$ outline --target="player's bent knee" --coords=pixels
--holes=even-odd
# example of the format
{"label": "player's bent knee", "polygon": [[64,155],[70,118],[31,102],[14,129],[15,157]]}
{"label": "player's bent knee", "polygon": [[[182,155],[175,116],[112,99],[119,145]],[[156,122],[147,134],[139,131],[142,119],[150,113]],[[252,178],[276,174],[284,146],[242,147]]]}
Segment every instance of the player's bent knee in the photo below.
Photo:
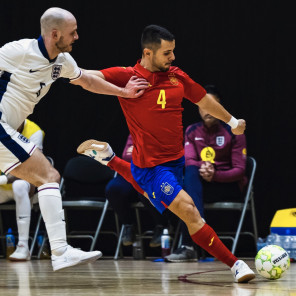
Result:
{"label": "player's bent knee", "polygon": [[55,183],[60,183],[60,179],[61,179],[59,172],[56,169],[52,168],[51,169],[49,173],[48,179],[48,183],[52,183],[57,182]]}
{"label": "player's bent knee", "polygon": [[27,181],[23,180],[15,180],[12,184],[12,188],[14,193],[29,193],[30,189],[30,185]]}
{"label": "player's bent knee", "polygon": [[186,223],[191,223],[195,221],[197,222],[198,220],[198,212],[194,204],[188,203],[187,203],[183,205],[182,214],[183,218],[184,217],[183,221]]}
{"label": "player's bent knee", "polygon": [[60,183],[60,175],[59,173],[55,168],[51,167],[46,171],[46,175],[41,178],[37,184],[38,187],[47,183]]}

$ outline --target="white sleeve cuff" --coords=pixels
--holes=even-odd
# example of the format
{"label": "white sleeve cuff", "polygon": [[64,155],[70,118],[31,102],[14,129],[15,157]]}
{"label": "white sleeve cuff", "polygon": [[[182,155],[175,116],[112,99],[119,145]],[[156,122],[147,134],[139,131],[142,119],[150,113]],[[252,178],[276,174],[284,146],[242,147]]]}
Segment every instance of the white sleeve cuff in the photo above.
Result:
{"label": "white sleeve cuff", "polygon": [[238,120],[234,117],[232,116],[229,122],[226,123],[230,126],[231,126],[232,129],[235,129],[238,125]]}

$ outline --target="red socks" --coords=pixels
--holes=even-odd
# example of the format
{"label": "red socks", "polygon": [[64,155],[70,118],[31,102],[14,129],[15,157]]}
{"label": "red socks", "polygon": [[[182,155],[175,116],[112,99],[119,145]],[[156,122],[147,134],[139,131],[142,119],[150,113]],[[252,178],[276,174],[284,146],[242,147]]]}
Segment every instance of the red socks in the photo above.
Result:
{"label": "red socks", "polygon": [[107,166],[116,171],[124,178],[130,183],[131,183],[136,190],[141,194],[143,195],[144,193],[143,189],[140,187],[134,179],[131,172],[131,164],[128,162],[116,156],[112,159],[112,160],[108,162]]}
{"label": "red socks", "polygon": [[198,245],[204,249],[210,254],[217,258],[219,260],[227,265],[231,268],[238,259],[234,256],[222,242],[219,238],[215,232],[209,225],[205,224],[201,229],[191,236],[192,240]]}

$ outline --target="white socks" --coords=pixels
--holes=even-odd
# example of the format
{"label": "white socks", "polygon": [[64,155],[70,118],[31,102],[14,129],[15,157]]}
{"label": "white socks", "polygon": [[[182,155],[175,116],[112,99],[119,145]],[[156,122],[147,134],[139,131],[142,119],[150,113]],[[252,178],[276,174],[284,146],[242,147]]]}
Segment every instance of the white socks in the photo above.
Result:
{"label": "white socks", "polygon": [[31,213],[31,206],[29,197],[30,185],[27,181],[23,180],[17,180],[12,183],[12,189],[14,194],[14,198],[16,203],[16,215],[18,230],[19,237],[18,240],[18,244],[22,244],[23,245],[28,249],[28,244],[29,232]]}
{"label": "white socks", "polygon": [[66,229],[64,217],[64,212],[62,208],[62,201],[58,183],[49,183],[41,185],[38,189],[38,194],[39,204],[42,216],[45,223],[50,244],[51,248],[52,254],[57,256],[62,255],[65,251],[67,246],[66,233]]}

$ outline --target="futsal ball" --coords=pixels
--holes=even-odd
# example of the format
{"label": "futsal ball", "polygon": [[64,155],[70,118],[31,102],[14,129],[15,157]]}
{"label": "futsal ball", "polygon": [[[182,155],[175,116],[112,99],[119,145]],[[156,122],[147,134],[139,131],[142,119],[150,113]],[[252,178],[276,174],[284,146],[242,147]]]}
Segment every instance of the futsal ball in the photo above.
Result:
{"label": "futsal ball", "polygon": [[290,265],[290,259],[288,253],[281,247],[277,245],[268,245],[259,250],[255,258],[255,263],[256,269],[260,275],[268,279],[274,280],[282,277],[285,272],[289,269]]}

